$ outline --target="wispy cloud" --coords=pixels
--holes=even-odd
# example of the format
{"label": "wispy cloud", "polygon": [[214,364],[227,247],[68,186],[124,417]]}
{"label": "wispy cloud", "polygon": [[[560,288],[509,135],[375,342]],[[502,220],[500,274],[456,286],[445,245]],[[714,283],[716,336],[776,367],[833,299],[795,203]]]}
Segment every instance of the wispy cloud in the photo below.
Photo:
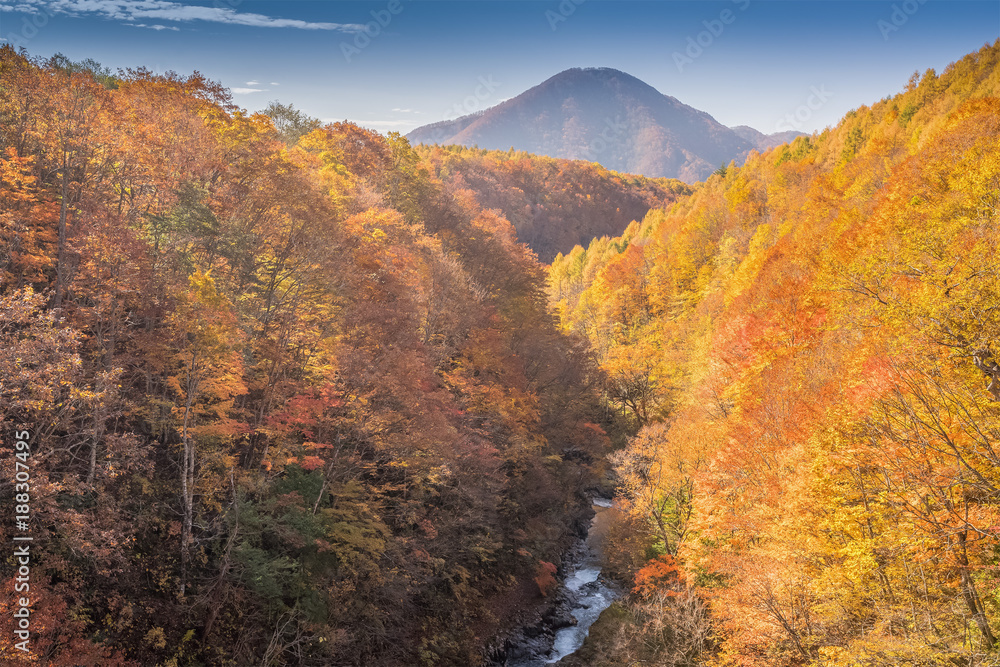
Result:
{"label": "wispy cloud", "polygon": [[253,80],[251,81],[247,81],[246,84],[248,86],[255,86],[259,85],[259,81]]}
{"label": "wispy cloud", "polygon": [[232,93],[239,95],[256,93],[261,92],[267,92],[266,89],[253,88],[241,87],[235,87],[230,89]]}
{"label": "wispy cloud", "polygon": [[406,113],[421,113],[418,111],[413,110],[415,109],[406,108],[393,108],[392,110],[393,112]]}
{"label": "wispy cloud", "polygon": [[312,22],[296,19],[279,18],[256,13],[239,12],[230,7],[188,5],[168,0],[24,0],[16,5],[0,4],[0,11],[16,11],[28,13],[43,13],[77,16],[97,15],[106,18],[130,23],[137,20],[154,19],[184,23],[198,21],[258,27],[337,31],[352,33],[363,31],[363,25],[325,22]]}
{"label": "wispy cloud", "polygon": [[174,31],[179,31],[180,28],[173,26],[166,26],[159,24],[153,24],[153,25],[129,23],[128,25],[139,28],[146,28],[151,29],[157,31],[167,30]]}
{"label": "wispy cloud", "polygon": [[280,86],[280,83],[274,82],[270,82],[269,85],[274,86]]}

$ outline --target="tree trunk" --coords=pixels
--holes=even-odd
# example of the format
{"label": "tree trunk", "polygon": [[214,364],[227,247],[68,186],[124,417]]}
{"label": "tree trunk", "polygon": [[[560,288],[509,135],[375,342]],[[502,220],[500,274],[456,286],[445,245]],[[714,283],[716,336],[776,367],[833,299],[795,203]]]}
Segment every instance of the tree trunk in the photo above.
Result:
{"label": "tree trunk", "polygon": [[236,498],[235,483],[234,486],[234,511],[237,517],[227,542],[219,572],[215,584],[205,597],[209,600],[209,611],[203,629],[203,641],[207,641],[220,611],[225,602],[225,597],[216,594],[224,585],[232,564],[231,553],[239,532],[239,508]]}
{"label": "tree trunk", "polygon": [[61,188],[61,202],[58,232],[57,267],[55,293],[53,299],[53,308],[58,310],[61,306],[66,286],[66,259],[67,229],[69,185],[69,178],[68,153],[64,152],[62,169]]}
{"label": "tree trunk", "polygon": [[181,476],[183,512],[181,556],[181,572],[180,593],[181,597],[185,596],[189,550],[192,534],[195,456],[194,447],[189,431],[193,402],[198,383],[195,376],[196,366],[196,353],[192,352],[191,362],[189,368],[186,386],[186,401],[182,428],[183,458]]}
{"label": "tree trunk", "polygon": [[101,405],[98,409],[98,413],[96,417],[96,423],[92,440],[93,440],[90,454],[89,469],[86,484],[89,486],[93,485],[96,474],[97,456],[99,444],[103,438],[105,431],[106,409],[103,400]]}
{"label": "tree trunk", "polygon": [[960,572],[963,597],[980,631],[987,649],[992,650],[996,644],[996,639],[992,632],[984,607],[978,594],[969,571],[969,566],[967,554],[966,531],[962,531],[957,534],[961,550],[959,555],[960,565]]}

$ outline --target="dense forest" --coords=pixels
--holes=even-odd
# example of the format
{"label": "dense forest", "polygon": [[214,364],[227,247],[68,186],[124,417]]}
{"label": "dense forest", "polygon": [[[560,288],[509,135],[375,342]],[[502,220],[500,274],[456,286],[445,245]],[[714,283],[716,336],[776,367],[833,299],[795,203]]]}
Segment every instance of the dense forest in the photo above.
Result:
{"label": "dense forest", "polygon": [[[399,135],[382,136],[346,123],[321,126],[280,105],[271,116],[242,112],[222,87],[200,76],[156,75],[142,68],[113,74],[93,61],[33,60],[7,46],[0,50],[0,412],[4,432],[0,501],[14,508],[15,432],[30,431],[31,661],[45,665],[473,665],[481,663],[485,643],[548,587],[552,567],[585,518],[586,490],[600,476],[609,439],[600,400],[602,381],[583,341],[562,333],[547,307],[544,268],[501,215],[481,207],[471,191],[442,183]],[[0,608],[0,655],[6,665],[27,657],[14,647],[15,557],[7,550]],[[10,545],[15,524],[4,520],[0,535]]]}
{"label": "dense forest", "polygon": [[618,238],[600,238],[554,260],[549,289],[565,330],[588,338],[608,379],[606,399],[639,432],[611,457],[621,482],[618,524],[607,550],[615,569],[634,586],[631,597],[611,608],[591,634],[599,638],[569,664],[590,665],[834,666],[839,667],[994,665],[1000,660],[1000,279],[1000,45],[999,41],[938,72],[915,74],[903,93],[852,111],[834,128],[749,157],[744,166],[723,168],[671,207],[651,212]]}
{"label": "dense forest", "polygon": [[529,154],[522,151],[489,151],[459,146],[420,146],[416,149],[431,172],[450,187],[471,190],[482,207],[499,210],[514,227],[519,241],[526,244],[547,264],[558,254],[602,236],[618,236],[633,221],[642,219],[650,209],[660,208],[691,192],[691,187],[676,179],[649,178],[610,171],[595,162],[559,159]]}
{"label": "dense forest", "polygon": [[[0,521],[0,540],[30,536],[32,654],[16,649],[17,556],[7,549],[0,600],[0,659],[6,664],[110,666],[473,666],[486,664],[492,643],[551,592],[562,557],[587,525],[589,495],[613,478],[618,491],[603,540],[604,568],[627,592],[594,624],[588,644],[560,664],[737,667],[979,667],[1000,659],[1000,40],[944,69],[914,75],[902,93],[850,112],[837,126],[731,163],[698,185],[618,174],[588,163],[458,147],[413,147],[399,134],[380,135],[346,122],[325,125],[279,103],[256,115],[238,108],[226,89],[200,75],[107,70],[96,62],[33,58],[6,45],[0,55],[0,506],[31,505],[27,526]],[[29,469],[27,492],[14,482]]]}

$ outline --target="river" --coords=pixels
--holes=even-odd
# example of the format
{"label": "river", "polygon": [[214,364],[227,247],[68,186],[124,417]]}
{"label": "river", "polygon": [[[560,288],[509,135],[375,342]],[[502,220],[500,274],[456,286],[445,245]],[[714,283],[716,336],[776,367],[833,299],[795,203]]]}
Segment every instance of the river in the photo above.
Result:
{"label": "river", "polygon": [[606,510],[612,506],[612,501],[596,497],[593,502],[594,515],[586,539],[571,552],[567,568],[568,572],[555,595],[559,598],[573,620],[565,617],[560,625],[567,624],[555,630],[550,646],[546,643],[548,651],[506,661],[506,667],[539,667],[556,663],[580,648],[587,636],[591,626],[605,609],[619,596],[619,592],[601,577],[601,544],[607,528]]}

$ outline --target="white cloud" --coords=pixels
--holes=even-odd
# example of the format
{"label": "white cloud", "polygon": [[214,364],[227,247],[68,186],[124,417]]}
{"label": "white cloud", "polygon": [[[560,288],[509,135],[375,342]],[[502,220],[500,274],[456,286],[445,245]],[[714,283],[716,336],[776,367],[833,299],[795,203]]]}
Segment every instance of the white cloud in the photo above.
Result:
{"label": "white cloud", "polygon": [[393,108],[392,110],[393,112],[408,113],[418,113],[420,112],[416,112],[412,109],[406,108],[407,109],[399,108]]}
{"label": "white cloud", "polygon": [[38,9],[32,5],[21,3],[12,5],[10,4],[0,3],[0,12],[17,12],[34,14],[38,14]]}
{"label": "white cloud", "polygon": [[43,12],[73,16],[98,15],[110,19],[128,22],[145,19],[157,19],[178,22],[200,21],[257,27],[280,28],[293,28],[309,30],[327,30],[353,33],[364,31],[363,25],[325,22],[310,22],[297,19],[280,18],[249,12],[239,12],[230,7],[188,5],[170,0],[25,0],[11,9],[11,5],[0,5],[4,11],[18,11],[30,13]]}
{"label": "white cloud", "polygon": [[239,95],[256,93],[261,92],[267,92],[266,89],[253,88],[235,87],[230,89],[232,93]]}
{"label": "white cloud", "polygon": [[259,81],[253,80],[251,81],[247,81],[246,84],[248,86],[255,86],[259,85]]}
{"label": "white cloud", "polygon": [[157,31],[167,30],[174,31],[179,31],[180,28],[173,26],[166,26],[159,24],[150,25],[139,23],[141,24],[137,24],[131,23],[128,25],[139,28],[146,28],[151,29]]}
{"label": "white cloud", "polygon": [[280,86],[280,83],[274,82],[270,82],[269,85],[274,86]]}

